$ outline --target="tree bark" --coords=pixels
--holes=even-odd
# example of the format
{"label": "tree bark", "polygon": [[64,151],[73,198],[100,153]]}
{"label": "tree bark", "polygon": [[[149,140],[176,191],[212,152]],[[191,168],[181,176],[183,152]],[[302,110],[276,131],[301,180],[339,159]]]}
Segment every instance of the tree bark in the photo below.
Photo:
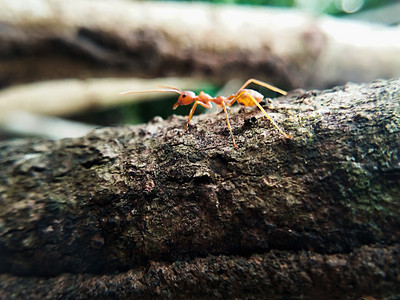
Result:
{"label": "tree bark", "polygon": [[361,296],[392,297],[400,294],[400,201],[400,79],[359,85],[351,84],[325,91],[293,91],[284,98],[270,102],[267,112],[293,139],[284,139],[257,109],[231,109],[230,118],[239,149],[232,146],[223,113],[196,116],[184,135],[180,135],[185,119],[174,116],[165,121],[157,117],[146,125],[99,129],[82,138],[57,141],[39,140],[18,140],[1,143],[0,205],[0,298],[76,299],[81,298],[259,298],[276,299],[289,298],[354,299]]}

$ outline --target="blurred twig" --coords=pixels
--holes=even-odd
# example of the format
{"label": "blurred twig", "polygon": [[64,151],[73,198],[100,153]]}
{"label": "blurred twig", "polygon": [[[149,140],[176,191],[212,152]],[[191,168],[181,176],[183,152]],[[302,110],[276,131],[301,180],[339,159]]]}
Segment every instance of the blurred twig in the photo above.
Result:
{"label": "blurred twig", "polygon": [[0,84],[5,85],[16,82],[53,78],[77,77],[82,78],[103,76],[144,76],[148,77],[167,76],[205,75],[225,82],[230,79],[256,77],[287,89],[291,87],[325,87],[349,81],[367,81],[377,78],[400,77],[400,27],[388,27],[327,17],[316,17],[294,10],[207,4],[203,3],[139,2],[118,0],[110,1],[71,0],[67,2],[63,1],[38,0],[29,3],[32,7],[15,5],[13,0],[3,0],[0,13]]}
{"label": "blurred twig", "polygon": [[166,95],[161,93],[149,94],[135,94],[122,97],[119,93],[125,90],[132,90],[155,89],[157,84],[175,85],[183,89],[198,89],[206,84],[204,80],[194,79],[164,78],[148,80],[138,79],[109,79],[96,79],[80,80],[76,79],[51,81],[16,86],[0,91],[0,129],[8,133],[23,135],[37,135],[53,139],[82,136],[95,127],[93,126],[64,120],[48,116],[66,116],[96,109],[112,106],[164,97]]}
{"label": "blurred twig", "polygon": [[17,110],[56,116],[61,116],[84,111],[86,110],[135,101],[143,101],[165,96],[159,93],[153,94],[138,94],[121,97],[119,92],[129,90],[140,90],[155,89],[158,84],[175,85],[182,89],[198,89],[206,84],[205,80],[193,79],[165,78],[147,79],[123,79],[108,78],[104,79],[96,79],[80,80],[76,79],[49,81],[24,85],[16,86],[0,91],[0,109],[2,114]]}
{"label": "blurred twig", "polygon": [[41,115],[20,111],[15,111],[1,116],[0,123],[0,129],[7,134],[29,136],[38,136],[56,140],[64,138],[72,138],[81,137],[87,134],[96,127],[94,126],[73,121],[69,121],[58,118]]}

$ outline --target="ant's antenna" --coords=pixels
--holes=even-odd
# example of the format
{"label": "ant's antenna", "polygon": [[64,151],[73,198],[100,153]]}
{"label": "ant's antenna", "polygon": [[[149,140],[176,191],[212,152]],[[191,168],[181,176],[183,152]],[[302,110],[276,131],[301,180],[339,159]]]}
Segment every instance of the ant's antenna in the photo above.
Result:
{"label": "ant's antenna", "polygon": [[162,89],[147,90],[129,91],[121,92],[120,95],[134,94],[139,93],[154,93],[169,92],[173,92],[179,94],[183,93],[182,92],[180,89],[172,87],[166,87]]}

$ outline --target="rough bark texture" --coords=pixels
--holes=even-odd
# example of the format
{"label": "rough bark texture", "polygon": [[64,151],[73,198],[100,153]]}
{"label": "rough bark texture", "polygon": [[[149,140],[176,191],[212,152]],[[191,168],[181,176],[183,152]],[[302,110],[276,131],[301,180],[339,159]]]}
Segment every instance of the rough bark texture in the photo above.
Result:
{"label": "rough bark texture", "polygon": [[87,298],[228,298],[291,299],[295,298],[352,299],[363,296],[394,297],[400,295],[400,155],[400,79],[359,85],[352,84],[325,91],[292,91],[282,102],[272,101],[269,111],[272,118],[294,137],[290,140],[284,139],[256,109],[231,111],[231,122],[240,149],[233,149],[223,114],[197,116],[184,136],[179,135],[185,120],[180,117],[172,117],[165,121],[158,118],[143,126],[98,129],[84,138],[57,141],[23,140],[1,143],[0,205],[0,298],[82,299]]}

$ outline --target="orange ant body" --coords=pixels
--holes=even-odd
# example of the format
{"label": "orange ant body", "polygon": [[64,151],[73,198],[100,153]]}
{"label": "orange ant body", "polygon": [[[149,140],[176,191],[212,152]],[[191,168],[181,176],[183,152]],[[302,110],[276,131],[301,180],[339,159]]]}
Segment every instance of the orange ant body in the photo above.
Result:
{"label": "orange ant body", "polygon": [[288,94],[286,92],[276,87],[255,79],[248,79],[236,93],[227,97],[221,96],[213,97],[201,91],[198,96],[192,91],[183,91],[174,87],[165,86],[161,89],[136,91],[130,91],[119,93],[122,95],[138,93],[167,92],[173,92],[179,94],[179,98],[172,108],[175,109],[180,105],[188,105],[194,102],[189,114],[185,127],[182,134],[185,132],[197,106],[200,105],[208,109],[212,108],[211,102],[212,102],[223,108],[226,117],[227,125],[231,135],[234,146],[236,148],[238,147],[235,141],[229,121],[228,114],[226,108],[227,106],[231,106],[236,102],[244,106],[252,106],[256,105],[263,113],[280,133],[286,138],[291,138],[291,136],[282,131],[279,127],[269,116],[259,103],[265,98],[261,93],[251,89],[245,89],[245,87],[251,83],[254,83],[284,95]]}

